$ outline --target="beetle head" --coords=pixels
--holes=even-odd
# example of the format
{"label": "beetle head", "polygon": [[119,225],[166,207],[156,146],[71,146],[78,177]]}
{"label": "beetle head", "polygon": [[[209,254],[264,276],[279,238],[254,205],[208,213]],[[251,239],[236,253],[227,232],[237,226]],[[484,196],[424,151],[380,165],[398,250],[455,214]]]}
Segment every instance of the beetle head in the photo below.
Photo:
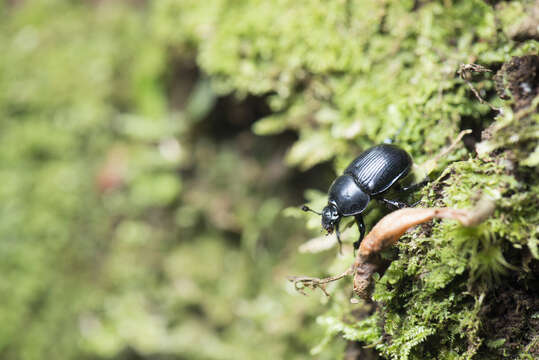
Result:
{"label": "beetle head", "polygon": [[331,204],[328,204],[322,211],[322,226],[328,233],[332,233],[336,225],[339,221],[341,216],[339,214],[335,205]]}

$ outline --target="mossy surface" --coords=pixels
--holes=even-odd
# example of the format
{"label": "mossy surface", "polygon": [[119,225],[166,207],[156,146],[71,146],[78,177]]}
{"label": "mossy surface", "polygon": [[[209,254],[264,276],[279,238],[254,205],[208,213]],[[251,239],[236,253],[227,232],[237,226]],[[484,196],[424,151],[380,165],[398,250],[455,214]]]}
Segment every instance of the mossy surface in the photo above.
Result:
{"label": "mossy surface", "polygon": [[[473,134],[465,139],[468,151],[462,148],[439,161],[431,174],[436,180],[421,192],[421,206],[471,207],[483,193],[497,200],[496,213],[476,228],[465,229],[450,221],[439,221],[421,226],[403,237],[391,265],[377,282],[373,298],[378,304],[377,310],[366,318],[352,316],[354,308],[336,300],[328,313],[320,316],[320,324],[328,329],[328,336],[338,333],[346,339],[374,346],[382,357],[394,359],[477,359],[503,356],[529,358],[537,355],[537,285],[537,229],[539,204],[537,176],[537,82],[534,57],[511,58],[524,55],[537,55],[539,47],[534,38],[516,30],[518,24],[527,24],[536,8],[534,2],[432,1],[285,1],[254,1],[245,2],[215,1],[213,5],[220,11],[204,11],[208,6],[194,2],[170,1],[169,5],[187,13],[207,14],[198,24],[188,23],[187,32],[195,39],[198,63],[210,77],[217,91],[266,95],[273,114],[255,123],[253,129],[259,135],[278,133],[291,128],[300,136],[288,153],[287,164],[305,169],[332,159],[337,174],[362,149],[398,133],[397,140],[421,164],[439,152],[461,129],[472,128]],[[490,73],[472,74],[468,81],[482,98],[501,110],[494,110],[474,96],[466,82],[456,75],[459,64],[478,63],[490,69]],[[510,297],[507,292],[515,294],[512,300],[502,300],[507,311],[512,303],[515,316],[505,322],[492,320],[499,299]],[[310,192],[309,200],[316,207],[323,205],[325,193]],[[511,94],[500,100],[495,92],[496,83]],[[380,216],[377,211],[367,217],[370,226]],[[351,242],[357,234],[352,230],[345,237]],[[527,69],[516,70],[524,62],[530,63]],[[310,217],[309,226],[318,227],[317,222]]]}
{"label": "mossy surface", "polygon": [[[371,359],[536,359],[539,355],[539,277],[538,73],[537,3],[533,1],[263,0],[162,0],[151,2],[64,1],[58,0],[0,1],[0,43],[5,51],[0,58],[0,233],[0,289],[0,356],[7,359],[141,359],[308,359],[362,358]],[[332,297],[296,295],[285,276],[301,273],[316,276],[339,273],[352,262],[351,243],[359,236],[354,226],[344,229],[345,257],[320,236],[320,218],[299,211],[302,200],[317,210],[325,204],[328,185],[361,150],[391,137],[414,156],[416,178],[429,174],[433,182],[412,197],[422,206],[472,207],[482,195],[496,200],[495,214],[475,228],[464,228],[451,221],[432,221],[409,232],[384,257],[392,262],[384,274],[377,274],[372,303],[350,304],[351,281],[328,285]],[[460,146],[436,162],[428,162],[447,147],[462,129],[473,129]],[[298,254],[298,246],[315,236],[326,252]],[[492,71],[458,76],[460,64],[477,63]],[[374,201],[365,214],[368,230],[384,213]]]}

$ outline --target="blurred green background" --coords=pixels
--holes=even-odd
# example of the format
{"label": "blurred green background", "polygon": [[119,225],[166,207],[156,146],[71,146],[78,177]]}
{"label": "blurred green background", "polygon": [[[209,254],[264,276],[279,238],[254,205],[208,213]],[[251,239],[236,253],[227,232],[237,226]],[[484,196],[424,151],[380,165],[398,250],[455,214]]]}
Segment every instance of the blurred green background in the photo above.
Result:
{"label": "blurred green background", "polygon": [[313,317],[320,305],[320,298],[298,296],[286,281],[286,275],[322,266],[321,257],[297,256],[296,248],[307,236],[302,222],[282,217],[282,207],[301,204],[304,189],[318,182],[284,166],[283,155],[295,138],[293,132],[259,139],[249,130],[252,123],[269,112],[263,98],[218,96],[195,64],[195,52],[187,40],[170,44],[158,32],[163,20],[154,5],[139,1],[0,1],[0,274],[0,358],[5,359],[160,359],[189,358],[236,359],[306,357],[317,333]]}
{"label": "blurred green background", "polygon": [[[538,53],[539,43],[534,27],[539,11],[535,1],[289,0],[0,0],[0,359],[308,359],[377,359],[377,353],[392,359],[466,359],[518,354],[524,359],[539,348],[539,324],[533,284],[539,274],[537,242],[538,184],[537,110],[526,117],[513,116],[511,101],[504,103],[496,94],[492,75],[513,56]],[[401,242],[401,255],[377,286],[374,298],[385,305],[376,312],[370,304],[350,305],[351,283],[330,284],[331,299],[318,292],[306,297],[297,293],[285,277],[300,274],[316,276],[339,273],[351,263],[350,243],[358,237],[355,228],[345,231],[345,257],[336,257],[336,247],[316,253],[301,253],[297,247],[314,237],[321,241],[320,219],[297,209],[304,201],[319,210],[326,200],[325,192],[337,172],[366,147],[399,133],[399,142],[420,164],[438,154],[462,129],[473,129],[464,146],[439,161],[432,177],[440,182],[422,191],[424,206],[471,207],[480,191],[502,197],[495,217],[482,227],[465,231],[445,221],[411,234]],[[491,68],[494,72],[471,78],[480,95],[505,111],[500,115],[476,99],[456,72],[460,64],[475,62]],[[492,313],[515,310],[518,326],[488,323]],[[472,151],[485,128],[497,135],[484,141],[482,158]],[[506,308],[497,308],[499,292],[511,297]],[[366,217],[368,229],[382,214],[378,209]],[[515,291],[489,277],[506,279]]]}

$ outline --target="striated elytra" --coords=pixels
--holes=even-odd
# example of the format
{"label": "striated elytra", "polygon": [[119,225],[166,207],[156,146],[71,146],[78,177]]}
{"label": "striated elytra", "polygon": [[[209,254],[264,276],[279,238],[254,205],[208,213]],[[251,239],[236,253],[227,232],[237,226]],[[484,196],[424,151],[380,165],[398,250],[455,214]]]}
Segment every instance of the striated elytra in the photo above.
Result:
{"label": "striated elytra", "polygon": [[[328,194],[328,205],[319,213],[305,206],[301,207],[305,211],[312,211],[322,216],[322,226],[329,234],[335,230],[339,245],[341,245],[339,224],[342,217],[354,216],[361,236],[354,244],[354,249],[358,249],[365,234],[365,228],[362,213],[366,208],[371,199],[376,199],[395,209],[407,207],[406,203],[395,200],[386,199],[384,195],[389,189],[395,186],[397,182],[408,174],[412,165],[412,160],[409,154],[398,146],[391,144],[381,144],[368,149],[354,159],[341,176],[337,177],[330,187]],[[398,187],[401,192],[409,192],[417,189],[426,184],[427,180],[404,188]]]}

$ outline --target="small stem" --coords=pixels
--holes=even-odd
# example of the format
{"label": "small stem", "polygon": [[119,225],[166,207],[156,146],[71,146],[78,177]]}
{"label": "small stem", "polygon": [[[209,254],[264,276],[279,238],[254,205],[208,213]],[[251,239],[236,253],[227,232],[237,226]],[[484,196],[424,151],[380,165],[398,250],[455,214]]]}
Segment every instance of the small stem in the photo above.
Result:
{"label": "small stem", "polygon": [[304,295],[307,294],[302,290],[306,287],[313,289],[319,288],[323,291],[326,296],[330,296],[325,289],[325,285],[332,282],[339,280],[347,276],[352,275],[353,271],[353,267],[349,267],[346,271],[339,275],[329,277],[325,278],[320,278],[304,276],[289,276],[288,279],[289,281],[294,283],[295,289]]}
{"label": "small stem", "polygon": [[483,99],[470,81],[471,77],[471,73],[475,72],[482,73],[488,72],[492,72],[491,70],[477,64],[461,64],[457,72],[461,79],[465,81],[468,86],[480,103],[488,105],[492,110],[502,113],[502,109],[495,107],[487,101]]}

